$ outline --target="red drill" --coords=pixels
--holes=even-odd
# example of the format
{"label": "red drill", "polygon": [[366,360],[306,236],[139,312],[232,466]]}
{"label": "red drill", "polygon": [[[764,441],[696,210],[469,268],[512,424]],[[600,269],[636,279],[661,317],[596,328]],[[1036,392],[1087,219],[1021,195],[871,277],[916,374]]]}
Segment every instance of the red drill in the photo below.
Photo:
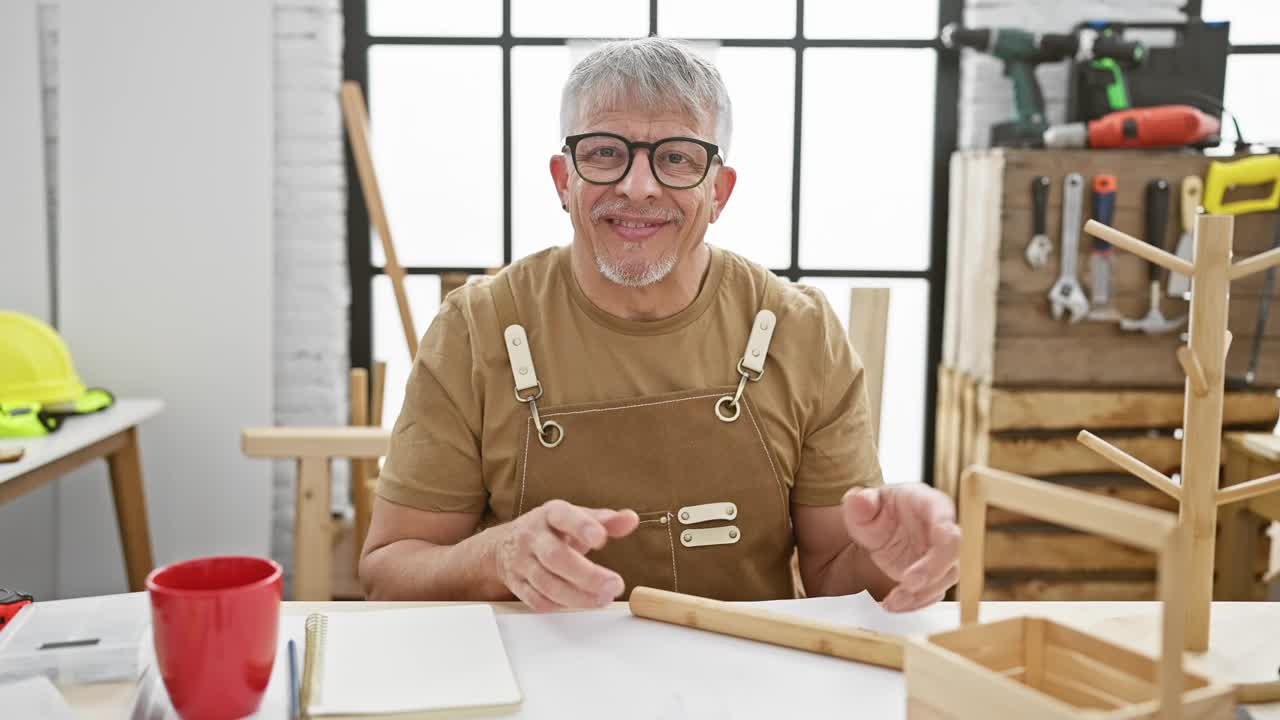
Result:
{"label": "red drill", "polygon": [[1136,108],[1109,113],[1094,121],[1051,126],[1044,133],[1045,146],[1051,148],[1145,148],[1213,145],[1217,143],[1220,124],[1218,120],[1190,105],[1165,105],[1152,107]]}

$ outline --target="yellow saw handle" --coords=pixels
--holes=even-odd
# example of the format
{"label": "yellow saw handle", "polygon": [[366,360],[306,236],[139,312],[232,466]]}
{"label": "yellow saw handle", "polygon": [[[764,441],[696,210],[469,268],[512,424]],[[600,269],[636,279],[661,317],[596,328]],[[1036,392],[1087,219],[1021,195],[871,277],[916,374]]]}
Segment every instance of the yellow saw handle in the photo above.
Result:
{"label": "yellow saw handle", "polygon": [[[1211,161],[1206,180],[1203,204],[1207,213],[1236,215],[1280,209],[1280,155],[1270,154],[1227,162]],[[1243,200],[1226,203],[1224,197],[1227,190],[1236,186],[1260,185],[1271,182],[1272,187],[1268,197]]]}

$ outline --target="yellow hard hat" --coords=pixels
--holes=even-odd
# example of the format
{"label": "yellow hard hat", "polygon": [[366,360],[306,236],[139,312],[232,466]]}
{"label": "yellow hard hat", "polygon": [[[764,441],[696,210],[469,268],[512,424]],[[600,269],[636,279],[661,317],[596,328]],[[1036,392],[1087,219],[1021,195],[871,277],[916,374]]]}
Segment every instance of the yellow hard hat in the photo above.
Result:
{"label": "yellow hard hat", "polygon": [[21,313],[0,310],[0,405],[13,406],[35,404],[49,406],[75,402],[85,395],[86,389],[75,371],[68,349],[60,336],[51,326],[33,317]]}

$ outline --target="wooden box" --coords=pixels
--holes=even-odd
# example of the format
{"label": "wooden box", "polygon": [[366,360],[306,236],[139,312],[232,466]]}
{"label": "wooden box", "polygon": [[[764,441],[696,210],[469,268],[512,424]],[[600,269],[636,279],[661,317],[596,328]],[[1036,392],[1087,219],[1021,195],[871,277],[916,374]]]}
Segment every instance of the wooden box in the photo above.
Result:
{"label": "wooden box", "polygon": [[[1025,616],[997,622],[965,626],[908,644],[905,649],[909,720],[942,720],[954,718],[1035,718],[1045,720],[1079,718],[1088,710],[1090,718],[1156,718],[1158,710],[1157,661],[1048,619]],[[1184,671],[1182,701],[1185,718],[1232,720],[1236,714],[1231,687],[1215,686],[1199,675]]]}
{"label": "wooden box", "polygon": [[[1181,390],[1088,390],[999,388],[948,368],[940,369],[935,458],[935,486],[953,495],[962,469],[975,463],[1040,479],[1057,485],[1164,510],[1177,511],[1175,500],[1116,467],[1078,442],[1075,435],[1085,427],[1167,475],[1179,471],[1182,441],[1176,434],[1181,425],[1184,398]],[[1154,600],[1154,565],[1151,555],[1101,537],[1067,530],[995,507],[990,512],[985,558],[987,583],[984,598],[990,600]],[[1224,401],[1223,425],[1233,430],[1270,430],[1280,415],[1280,402],[1271,391],[1228,393]],[[1270,540],[1261,524],[1248,526],[1256,537],[1248,544],[1253,581],[1243,591],[1239,584],[1218,599],[1265,599]]]}
{"label": "wooden box", "polygon": [[[1116,210],[1111,226],[1145,240],[1145,196],[1147,183],[1157,177],[1170,181],[1171,206],[1165,247],[1172,250],[1181,231],[1178,202],[1181,179],[1188,175],[1204,176],[1209,160],[1193,153],[1162,151],[1069,151],[999,149],[958,152],[952,156],[947,275],[942,364],[995,387],[1082,388],[1161,388],[1181,390],[1185,377],[1175,358],[1179,332],[1153,336],[1121,330],[1117,324],[1082,321],[1076,324],[1052,320],[1047,293],[1058,277],[1061,246],[1063,177],[1072,172],[1083,174],[1088,189],[1095,175],[1112,173],[1117,179]],[[1232,301],[1228,327],[1235,336],[1226,365],[1229,378],[1242,376],[1248,364],[1264,277],[1261,273],[1231,284]],[[1145,316],[1149,303],[1148,265],[1144,260],[1123,252],[1112,254],[1114,304],[1125,318]],[[1051,178],[1047,230],[1055,248],[1048,265],[1033,270],[1023,255],[1033,231],[1030,183],[1039,174]],[[1235,257],[1249,256],[1270,248],[1280,213],[1260,213],[1235,217]],[[1256,381],[1260,387],[1280,387],[1280,312],[1271,312],[1266,326]],[[1079,280],[1088,295],[1089,238],[1081,233]],[[1164,297],[1161,308],[1168,318],[1187,314],[1186,301]],[[1082,216],[1091,217],[1090,193],[1086,189]]]}

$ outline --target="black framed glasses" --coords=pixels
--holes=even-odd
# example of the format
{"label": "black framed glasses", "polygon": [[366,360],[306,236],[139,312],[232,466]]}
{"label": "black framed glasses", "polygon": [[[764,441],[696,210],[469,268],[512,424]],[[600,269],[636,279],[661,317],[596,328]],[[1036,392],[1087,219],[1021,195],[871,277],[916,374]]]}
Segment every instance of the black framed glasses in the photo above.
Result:
{"label": "black framed glasses", "polygon": [[636,142],[612,133],[594,132],[565,137],[565,143],[579,176],[588,183],[603,185],[620,182],[630,172],[637,148],[648,150],[648,159],[653,176],[665,187],[678,190],[696,187],[706,178],[713,160],[720,159],[718,145],[697,139],[684,137],[671,137],[652,142]]}

